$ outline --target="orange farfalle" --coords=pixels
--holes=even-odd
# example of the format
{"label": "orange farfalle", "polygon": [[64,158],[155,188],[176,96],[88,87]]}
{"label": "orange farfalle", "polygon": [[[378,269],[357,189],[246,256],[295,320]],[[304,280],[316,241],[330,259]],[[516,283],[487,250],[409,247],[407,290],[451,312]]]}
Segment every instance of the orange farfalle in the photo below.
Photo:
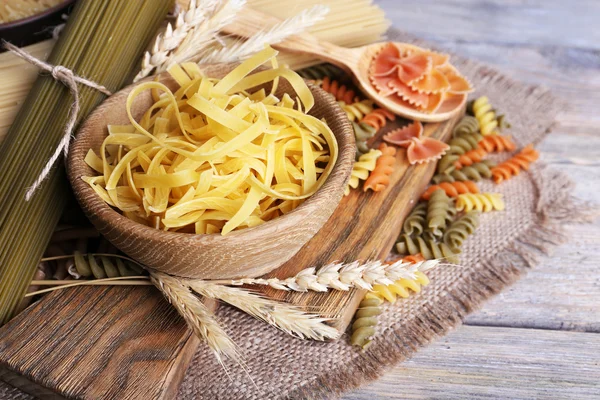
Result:
{"label": "orange farfalle", "polygon": [[395,96],[399,98],[403,101],[407,102],[419,108],[427,108],[429,104],[429,95],[424,93],[420,93],[414,90],[408,85],[396,77],[389,82],[388,85],[393,91]]}
{"label": "orange farfalle", "polygon": [[466,94],[473,90],[471,84],[450,64],[448,55],[408,46],[405,50],[402,45],[387,43],[381,47],[380,51],[374,56],[369,67],[369,78],[376,91],[381,95],[405,107],[428,113],[448,112],[454,110],[465,102]]}
{"label": "orange farfalle", "polygon": [[433,68],[438,67],[445,66],[449,62],[450,56],[447,54],[439,53],[429,50],[424,50],[420,52],[431,58]]}
{"label": "orange farfalle", "polygon": [[437,70],[444,74],[448,81],[450,86],[448,92],[452,94],[466,94],[472,92],[473,88],[470,82],[466,78],[459,74],[457,70],[453,67],[449,65],[445,65],[437,68]]}
{"label": "orange farfalle", "polygon": [[422,137],[423,131],[423,126],[421,122],[416,121],[411,124],[402,128],[399,128],[390,132],[383,137],[384,141],[407,149],[407,158],[410,164],[423,163],[441,158],[449,148],[447,144],[436,139],[426,137]]}
{"label": "orange farfalle", "polygon": [[539,158],[539,153],[534,149],[531,143],[515,156],[491,169],[492,179],[495,183],[499,183],[519,174],[521,169],[528,170],[531,163],[535,161]]}
{"label": "orange farfalle", "polygon": [[446,76],[443,73],[436,69],[434,69],[425,75],[420,80],[411,82],[409,85],[411,89],[420,93],[430,94],[444,92],[450,89],[450,83]]}
{"label": "orange farfalle", "polygon": [[363,186],[363,191],[371,190],[378,192],[383,190],[390,184],[390,176],[394,169],[396,149],[383,143],[379,146],[379,149],[383,154],[377,159],[375,169],[370,174]]}
{"label": "orange farfalle", "polygon": [[447,182],[439,183],[441,184],[431,186],[422,194],[421,199],[427,201],[436,190],[440,189],[444,190],[447,196],[454,198],[461,194],[470,193],[474,194],[479,193],[479,189],[474,181],[465,181],[461,182],[457,181],[451,183]]}
{"label": "orange farfalle", "polygon": [[481,162],[487,154],[486,150],[480,147],[479,147],[472,150],[468,151],[460,156],[458,160],[454,164],[456,169],[459,170],[466,166],[469,166],[477,162]]}
{"label": "orange farfalle", "polygon": [[401,57],[401,53],[399,48],[392,43],[389,43],[384,46],[380,50],[375,57],[370,66],[370,75],[374,77],[380,77],[390,75],[397,70],[398,66],[398,61]]}
{"label": "orange farfalle", "polygon": [[404,127],[396,129],[384,135],[383,140],[388,143],[407,148],[410,144],[413,138],[421,138],[424,128],[421,122],[416,121]]}
{"label": "orange farfalle", "polygon": [[445,93],[433,93],[428,95],[427,107],[426,107],[421,110],[427,113],[434,113],[438,111],[441,107],[444,102],[445,98],[446,98]]}
{"label": "orange farfalle", "polygon": [[399,79],[403,82],[408,84],[421,79],[429,73],[432,69],[432,60],[424,54],[414,54],[398,60],[398,67],[397,74]]}
{"label": "orange farfalle", "polygon": [[385,97],[395,94],[395,90],[390,86],[390,82],[394,80],[398,80],[397,76],[393,75],[389,75],[387,76],[379,76],[381,77],[371,76],[370,79],[372,84],[379,94]]}
{"label": "orange farfalle", "polygon": [[407,150],[407,157],[410,164],[421,163],[426,163],[435,160],[440,159],[445,153],[449,149],[449,145],[436,139],[428,137],[424,137],[419,139],[412,139],[410,145]]}

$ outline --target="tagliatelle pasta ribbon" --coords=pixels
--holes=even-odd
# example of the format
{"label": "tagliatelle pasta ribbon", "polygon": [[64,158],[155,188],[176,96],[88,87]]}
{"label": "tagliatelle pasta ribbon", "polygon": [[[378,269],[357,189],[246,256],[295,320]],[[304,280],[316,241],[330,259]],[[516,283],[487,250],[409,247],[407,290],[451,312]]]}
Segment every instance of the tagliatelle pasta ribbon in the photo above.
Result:
{"label": "tagliatelle pasta ribbon", "polygon": [[[194,233],[227,233],[234,230],[258,225],[294,209],[319,189],[331,173],[338,156],[338,143],[326,123],[306,113],[314,104],[314,98],[303,80],[294,72],[284,67],[279,67],[274,59],[277,52],[269,47],[241,64],[220,80],[203,76],[197,65],[190,63],[172,66],[168,71],[181,87],[173,93],[161,82],[144,82],[129,92],[126,104],[130,125],[109,125],[109,134],[102,144],[99,156],[90,150],[85,159],[86,163],[101,176],[83,178],[103,200],[134,220],[154,227],[158,218],[160,229]],[[137,96],[150,89],[155,102],[138,121],[133,118],[132,108]],[[297,94],[296,102],[287,93],[280,99],[274,94],[279,78],[286,79]],[[263,89],[248,93],[254,87],[273,81],[273,90],[269,93]],[[273,69],[252,73],[255,69],[270,61]]]}

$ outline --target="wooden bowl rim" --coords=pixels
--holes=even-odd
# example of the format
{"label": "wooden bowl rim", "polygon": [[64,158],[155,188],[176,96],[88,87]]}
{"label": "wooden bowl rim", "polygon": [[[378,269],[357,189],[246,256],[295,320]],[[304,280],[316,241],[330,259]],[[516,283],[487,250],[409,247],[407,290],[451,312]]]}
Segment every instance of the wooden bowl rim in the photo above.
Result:
{"label": "wooden bowl rim", "polygon": [[[219,233],[211,234],[202,234],[173,232],[156,229],[129,219],[103,201],[81,178],[86,170],[92,172],[91,168],[83,161],[88,149],[78,149],[77,143],[79,136],[82,132],[89,136],[87,127],[91,122],[99,107],[89,115],[87,119],[80,127],[74,141],[72,142],[67,164],[69,179],[75,192],[79,191],[78,200],[86,202],[97,218],[106,224],[112,226],[119,225],[119,230],[135,230],[139,239],[152,241],[158,239],[165,241],[184,241],[198,245],[209,245],[215,241],[224,242],[244,236],[258,235],[290,226],[297,225],[294,216],[302,212],[308,208],[313,209],[320,207],[328,199],[322,195],[330,187],[342,192],[350,176],[355,154],[355,148],[353,130],[343,111],[332,96],[316,85],[306,82],[312,93],[319,93],[327,108],[334,110],[334,119],[341,119],[342,125],[347,125],[338,134],[334,134],[338,143],[339,152],[338,157],[330,175],[316,193],[307,199],[299,206],[288,213],[257,226],[233,231],[224,236]],[[200,66],[203,71],[207,71],[208,77],[213,69],[231,67],[238,64],[212,64]],[[117,92],[113,96],[129,92],[140,83],[154,79],[156,77],[149,77],[141,81],[128,86]],[[345,165],[349,166],[346,174],[338,173]],[[162,73],[164,79],[172,80],[167,73]]]}
{"label": "wooden bowl rim", "polygon": [[47,9],[39,13],[31,15],[27,17],[5,23],[0,24],[0,32],[9,29],[21,26],[26,24],[31,23],[46,17],[67,7],[75,2],[75,0],[64,0],[63,2],[57,5]]}

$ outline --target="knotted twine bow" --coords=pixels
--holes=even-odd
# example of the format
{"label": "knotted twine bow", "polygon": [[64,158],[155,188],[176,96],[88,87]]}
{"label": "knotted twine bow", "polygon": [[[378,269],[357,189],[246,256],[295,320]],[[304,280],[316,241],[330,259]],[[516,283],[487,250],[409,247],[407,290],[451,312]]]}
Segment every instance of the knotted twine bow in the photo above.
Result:
{"label": "knotted twine bow", "polygon": [[46,178],[54,165],[62,153],[66,161],[67,159],[72,132],[77,121],[77,117],[80,109],[79,98],[79,93],[77,83],[93,88],[108,96],[113,95],[106,87],[94,82],[76,75],[72,70],[60,65],[56,66],[40,60],[23,50],[3,40],[4,48],[20,58],[51,74],[54,79],[64,84],[70,91],[73,98],[73,102],[69,111],[68,120],[65,126],[64,134],[55,151],[45,165],[33,184],[27,190],[25,197],[26,201],[29,201],[35,192]]}

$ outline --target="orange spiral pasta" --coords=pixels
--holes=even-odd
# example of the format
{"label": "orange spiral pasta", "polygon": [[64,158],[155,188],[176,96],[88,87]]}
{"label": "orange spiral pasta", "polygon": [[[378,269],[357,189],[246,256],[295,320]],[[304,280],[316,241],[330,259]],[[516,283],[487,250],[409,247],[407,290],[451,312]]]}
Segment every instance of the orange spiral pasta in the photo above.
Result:
{"label": "orange spiral pasta", "polygon": [[510,159],[496,166],[491,169],[492,179],[497,184],[519,174],[521,170],[528,170],[531,163],[535,161],[539,158],[539,152],[533,148],[532,144],[527,146],[516,155]]}
{"label": "orange spiral pasta", "polygon": [[363,186],[365,193],[368,189],[377,192],[384,190],[389,184],[391,175],[394,169],[396,149],[392,146],[388,146],[383,142],[378,149],[383,153],[377,160],[375,168],[370,174]]}
{"label": "orange spiral pasta", "polygon": [[350,89],[346,86],[341,84],[337,81],[330,78],[327,76],[323,78],[321,84],[321,88],[327,92],[333,95],[338,101],[342,101],[348,104],[354,103],[354,102],[359,100],[354,90]]}
{"label": "orange spiral pasta", "polygon": [[440,189],[444,190],[448,197],[456,197],[461,194],[470,193],[479,193],[479,189],[474,181],[464,181],[462,182],[456,181],[451,183],[447,182],[443,182],[437,185],[430,186],[423,194],[420,198],[427,201],[436,190]]}
{"label": "orange spiral pasta", "polygon": [[495,152],[513,151],[517,148],[515,144],[510,136],[494,135],[485,136],[483,140],[479,142],[479,146],[483,149],[488,153]]}
{"label": "orange spiral pasta", "polygon": [[402,257],[402,261],[404,262],[415,263],[425,261],[425,259],[421,253],[417,253],[415,254]]}
{"label": "orange spiral pasta", "polygon": [[487,155],[487,151],[480,147],[478,147],[463,154],[459,156],[458,160],[454,164],[456,169],[461,169],[466,166],[469,166],[477,162],[481,162],[486,155]]}
{"label": "orange spiral pasta", "polygon": [[378,108],[371,112],[366,115],[361,121],[362,122],[367,124],[373,127],[377,130],[381,129],[381,128],[387,124],[387,120],[391,120],[391,121],[395,120],[395,115],[387,110],[382,108]]}

